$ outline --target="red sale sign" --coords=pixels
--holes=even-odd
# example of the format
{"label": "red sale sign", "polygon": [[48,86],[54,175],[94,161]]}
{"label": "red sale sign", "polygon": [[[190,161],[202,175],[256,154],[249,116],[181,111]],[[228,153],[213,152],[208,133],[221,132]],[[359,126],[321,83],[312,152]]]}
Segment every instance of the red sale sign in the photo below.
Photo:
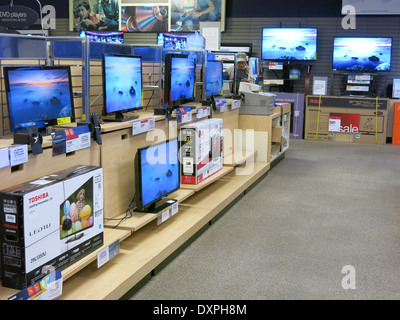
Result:
{"label": "red sale sign", "polygon": [[[334,127],[341,130],[329,130],[331,131],[344,132],[355,133],[359,133],[360,116],[359,114],[337,113],[330,113],[329,120],[331,124],[331,120],[332,122],[332,126],[335,121],[336,126]],[[340,127],[339,125],[340,122]]]}

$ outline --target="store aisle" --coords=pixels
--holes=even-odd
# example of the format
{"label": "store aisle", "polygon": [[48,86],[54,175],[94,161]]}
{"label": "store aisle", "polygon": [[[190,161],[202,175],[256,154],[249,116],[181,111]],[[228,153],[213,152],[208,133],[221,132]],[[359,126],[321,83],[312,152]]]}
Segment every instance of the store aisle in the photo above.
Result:
{"label": "store aisle", "polygon": [[[132,295],[130,299],[201,299],[244,299],[248,300],[287,299],[400,299],[400,147],[389,145],[368,145],[291,140],[286,156],[265,178],[164,268],[148,281],[139,291]],[[345,266],[354,266],[355,278],[349,278],[353,272],[341,273]],[[355,289],[344,290],[342,283],[355,285]]]}

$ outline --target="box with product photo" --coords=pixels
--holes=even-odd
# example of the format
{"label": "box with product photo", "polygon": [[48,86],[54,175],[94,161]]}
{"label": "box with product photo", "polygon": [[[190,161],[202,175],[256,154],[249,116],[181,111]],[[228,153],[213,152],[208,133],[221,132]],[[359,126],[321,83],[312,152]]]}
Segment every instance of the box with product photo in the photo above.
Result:
{"label": "box with product photo", "polygon": [[103,245],[103,173],[101,167],[91,166],[76,166],[71,168],[64,170],[0,191],[0,221],[1,251],[2,255],[1,264],[1,278],[3,286],[16,289],[23,289],[41,279],[52,272],[67,268],[86,255]]}
{"label": "box with product photo", "polygon": [[208,177],[209,173],[210,159],[210,139],[209,120],[204,120],[198,122],[186,125],[181,127],[179,141],[180,139],[180,155],[181,177],[181,184],[198,184]]}
{"label": "box with product photo", "polygon": [[211,175],[222,169],[223,165],[223,119],[214,118],[207,120],[209,122],[210,134],[210,156],[209,175]]}

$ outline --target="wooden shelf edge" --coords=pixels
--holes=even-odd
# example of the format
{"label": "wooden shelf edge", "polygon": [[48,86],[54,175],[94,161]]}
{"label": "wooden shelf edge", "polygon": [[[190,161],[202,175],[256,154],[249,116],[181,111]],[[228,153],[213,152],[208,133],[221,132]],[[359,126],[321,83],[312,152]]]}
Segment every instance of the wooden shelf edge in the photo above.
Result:
{"label": "wooden shelf edge", "polygon": [[193,191],[197,192],[201,190],[216,181],[220,178],[232,171],[235,168],[231,167],[223,166],[223,168],[212,175],[205,180],[200,183],[195,185],[185,184],[181,184],[181,189],[193,190]]}

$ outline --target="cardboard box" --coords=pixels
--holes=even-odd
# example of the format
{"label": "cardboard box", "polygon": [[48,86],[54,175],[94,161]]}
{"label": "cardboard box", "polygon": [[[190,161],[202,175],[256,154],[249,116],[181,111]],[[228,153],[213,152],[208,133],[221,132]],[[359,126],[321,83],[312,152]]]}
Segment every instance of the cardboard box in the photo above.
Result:
{"label": "cardboard box", "polygon": [[380,144],[386,144],[388,107],[388,99],[382,98],[377,99],[373,98],[319,96],[306,96],[305,140],[317,140],[342,142]]}
{"label": "cardboard box", "polygon": [[180,143],[180,155],[181,177],[181,183],[186,184],[197,184],[203,181],[211,175],[222,169],[223,159],[223,150],[222,146],[223,136],[223,120],[216,118],[201,121],[183,126],[180,129],[180,133],[179,137]]}
{"label": "cardboard box", "polygon": [[210,134],[210,158],[209,175],[211,175],[222,169],[223,165],[223,119],[215,118],[211,118],[213,119],[205,120],[209,122]]}
{"label": "cardboard box", "polygon": [[291,104],[289,103],[281,103],[275,102],[274,113],[278,113],[282,115],[286,114],[290,112],[291,112]]}
{"label": "cardboard box", "polygon": [[103,245],[103,177],[102,168],[93,166],[77,166],[2,190],[0,194],[0,230],[2,254],[1,264],[2,286],[18,289],[23,289],[32,284],[37,282],[51,272],[64,269]]}

